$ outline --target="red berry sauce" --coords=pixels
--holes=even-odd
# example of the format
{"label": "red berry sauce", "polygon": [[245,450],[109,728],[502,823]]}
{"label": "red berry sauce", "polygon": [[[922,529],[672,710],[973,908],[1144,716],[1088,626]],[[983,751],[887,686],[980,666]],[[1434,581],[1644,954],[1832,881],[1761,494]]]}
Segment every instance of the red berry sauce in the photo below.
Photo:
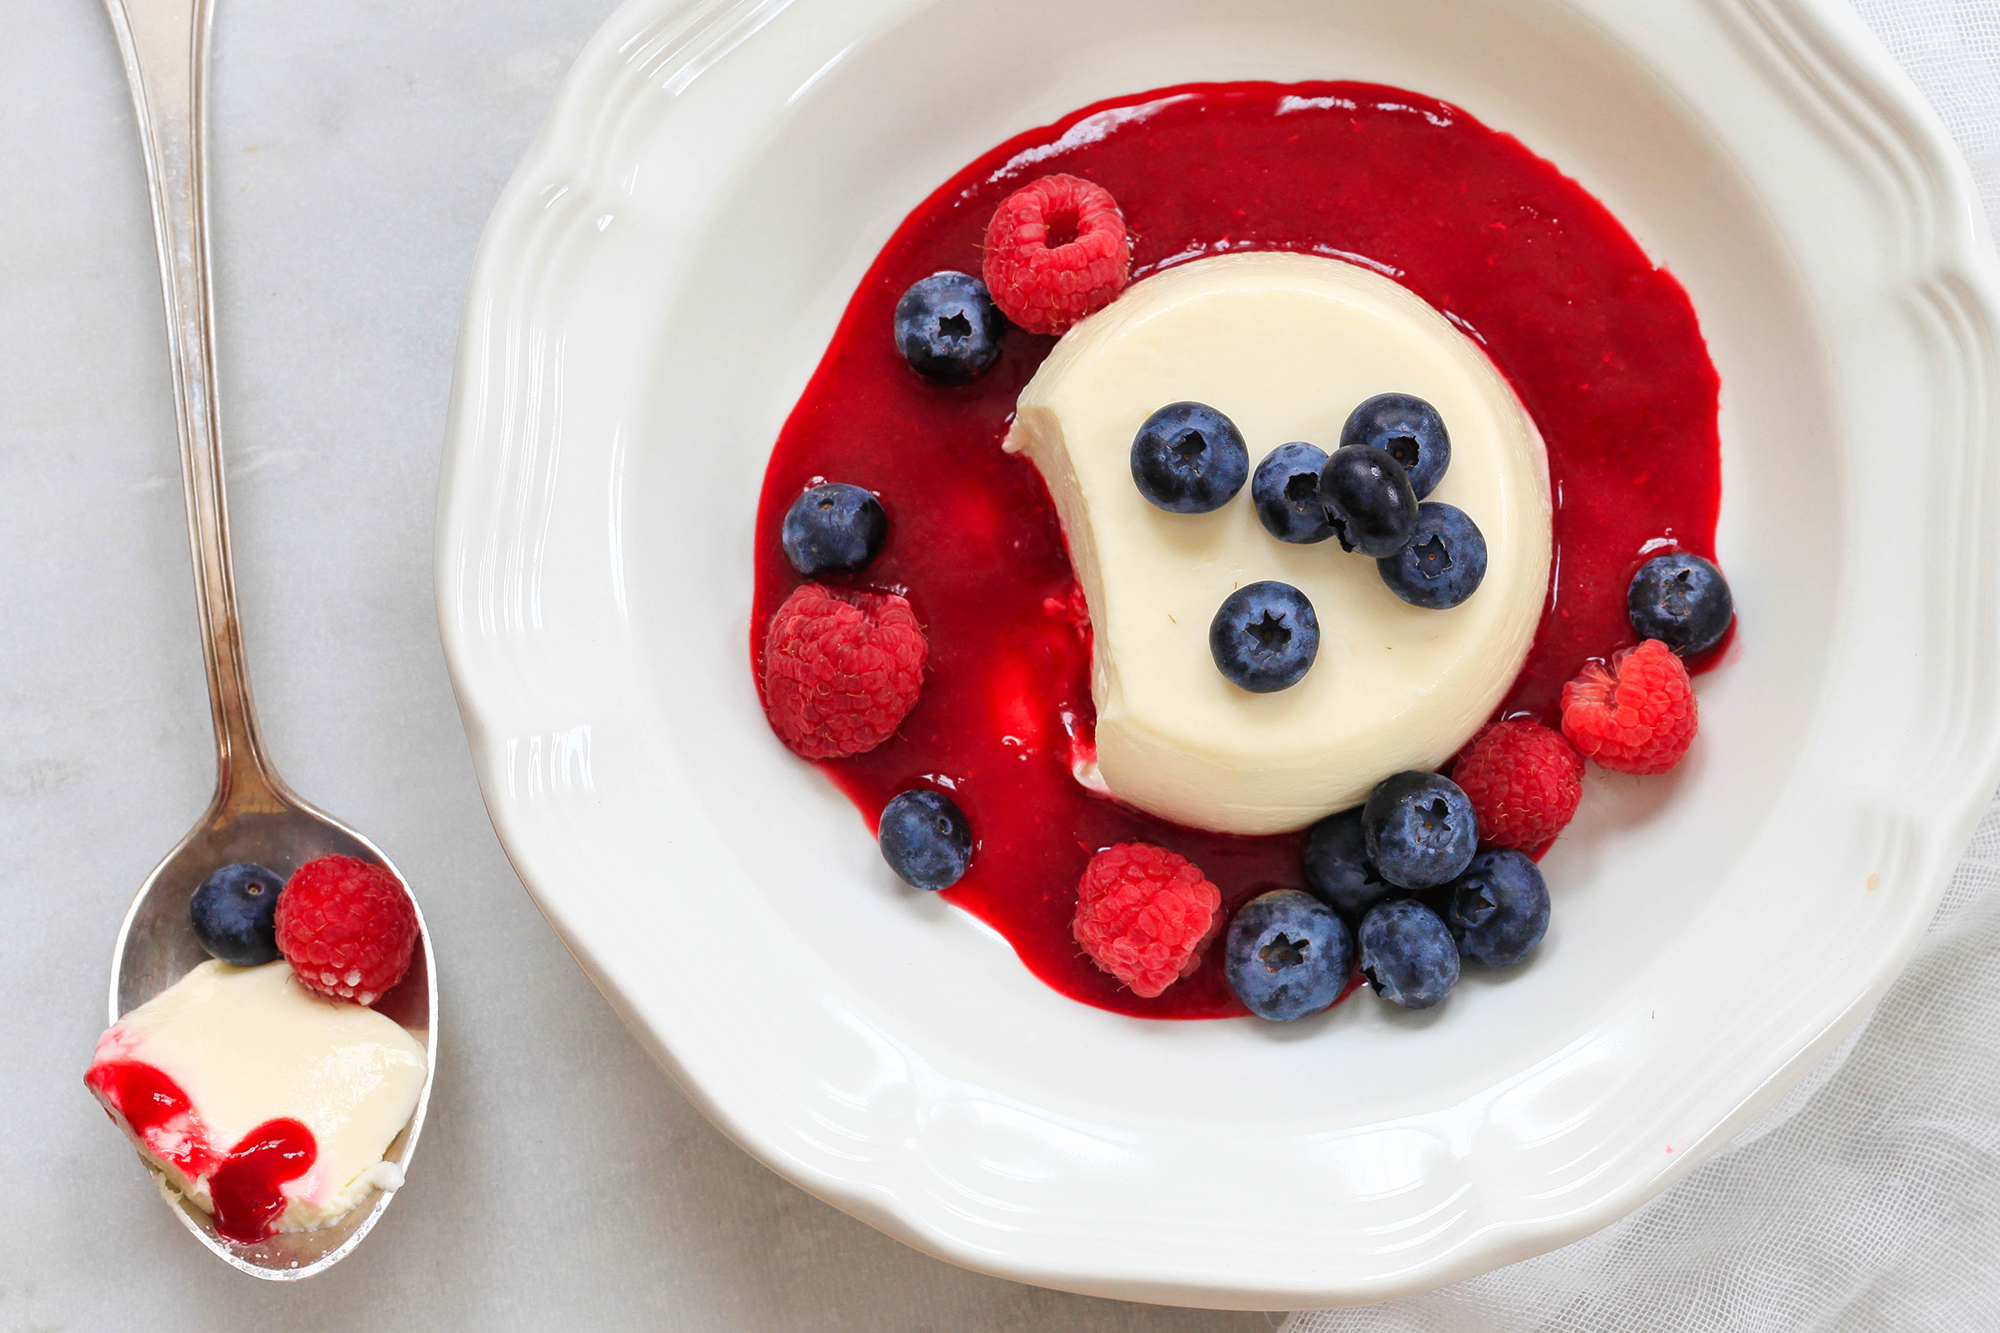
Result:
{"label": "red berry sauce", "polygon": [[293,1118],[277,1118],[257,1126],[238,1143],[211,1178],[210,1187],[217,1231],[228,1239],[245,1243],[258,1241],[272,1234],[288,1202],[280,1186],[309,1172],[316,1158],[316,1141],[308,1127]]}
{"label": "red berry sauce", "polygon": [[971,871],[946,895],[1002,932],[1034,975],[1072,998],[1117,1012],[1165,1019],[1241,1015],[1214,946],[1198,971],[1153,1000],[1136,997],[1084,957],[1070,934],[1079,877],[1093,852],[1120,841],[1156,842],[1191,859],[1222,890],[1225,912],[1271,886],[1300,886],[1303,833],[1254,838],[1189,830],[1086,792],[1070,776],[1071,737],[1087,746],[1092,726],[1089,640],[1054,508],[1034,464],[1000,450],[1016,399],[1055,341],[1010,328],[1000,362],[971,386],[944,389],[919,380],[893,347],[892,307],[909,283],[940,269],[980,272],[982,232],[1000,200],[1033,178],[1063,171],[1107,186],[1123,210],[1133,241],[1134,278],[1198,257],[1243,250],[1297,250],[1360,260],[1397,278],[1481,344],[1514,387],[1548,445],[1556,555],[1545,612],[1525,668],[1499,712],[1556,721],[1560,687],[1587,661],[1633,643],[1623,601],[1629,577],[1648,555],[1679,548],[1710,558],[1720,495],[1717,379],[1687,294],[1592,196],[1517,141],[1432,98],[1374,84],[1187,84],[1099,104],[1004,143],[951,178],[904,221],[866,275],[772,453],[759,510],[752,654],[756,669],[770,613],[800,583],[777,539],[785,508],[815,478],[851,482],[880,493],[891,520],[882,555],[861,575],[829,582],[905,592],[930,636],[926,690],[896,736],[868,753],[820,764],[873,824],[886,800],[913,784],[949,787],[978,839]]}
{"label": "red berry sauce", "polygon": [[134,1060],[108,1060],[92,1065],[84,1081],[114,1119],[122,1118],[149,1149],[193,1180],[208,1176],[216,1231],[229,1240],[250,1244],[272,1235],[288,1201],[280,1187],[310,1171],[317,1157],[316,1139],[304,1124],[289,1118],[272,1119],[250,1131],[227,1155],[218,1154],[190,1099],[173,1079],[155,1066]]}

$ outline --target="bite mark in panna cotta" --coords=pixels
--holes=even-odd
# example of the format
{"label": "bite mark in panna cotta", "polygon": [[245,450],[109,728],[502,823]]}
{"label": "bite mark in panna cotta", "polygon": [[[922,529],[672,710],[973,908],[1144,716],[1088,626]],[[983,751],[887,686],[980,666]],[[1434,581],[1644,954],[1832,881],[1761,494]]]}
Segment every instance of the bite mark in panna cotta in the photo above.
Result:
{"label": "bite mark in panna cotta", "polygon": [[427,1073],[424,1046],[394,1021],[364,1006],[324,1000],[305,991],[284,961],[244,969],[211,959],[123,1018],[101,1037],[85,1082],[172,1190],[215,1217],[219,1231],[232,1240],[255,1241],[275,1231],[305,1230],[334,1223],[378,1185],[392,1189],[401,1184],[400,1172],[382,1158],[410,1117]]}
{"label": "bite mark in panna cotta", "polygon": [[[1551,493],[1542,440],[1513,392],[1481,350],[1430,305],[1391,279],[1334,258],[1266,251],[1209,257],[1155,273],[1064,336],[1022,393],[1007,446],[1032,458],[1051,491],[1092,618],[1097,775],[1112,795],[1144,811],[1186,825],[1246,835],[1290,830],[1357,803],[1389,773],[1441,766],[1491,714],[1521,671],[1544,607],[1551,552]],[[1251,466],[1282,444],[1299,439],[1332,450],[1350,410],[1383,391],[1411,392],[1436,405],[1452,434],[1452,465],[1433,496],[1468,512],[1488,539],[1489,570],[1477,594],[1452,611],[1423,610],[1404,603],[1382,582],[1373,560],[1340,551],[1337,541],[1287,546],[1264,531],[1246,491],[1211,514],[1170,514],[1151,505],[1132,483],[1132,435],[1153,410],[1180,399],[1203,402],[1229,415],[1248,441]],[[1206,642],[1211,617],[1233,589],[1267,578],[1294,584],[1313,602],[1322,633],[1317,661],[1298,684],[1275,694],[1248,694],[1218,673]]]}

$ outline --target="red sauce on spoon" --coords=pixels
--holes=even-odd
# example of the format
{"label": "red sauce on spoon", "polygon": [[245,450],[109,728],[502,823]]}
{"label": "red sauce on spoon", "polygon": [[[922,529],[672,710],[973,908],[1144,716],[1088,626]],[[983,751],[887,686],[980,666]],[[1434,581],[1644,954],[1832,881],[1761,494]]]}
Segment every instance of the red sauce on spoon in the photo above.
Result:
{"label": "red sauce on spoon", "polygon": [[288,1201],[281,1187],[309,1172],[317,1158],[316,1140],[305,1124],[290,1118],[272,1119],[250,1131],[226,1156],[217,1152],[190,1099],[174,1079],[153,1065],[133,1060],[113,1060],[93,1065],[84,1080],[115,1120],[121,1118],[150,1150],[194,1181],[208,1176],[216,1231],[227,1239],[250,1244],[272,1235]]}

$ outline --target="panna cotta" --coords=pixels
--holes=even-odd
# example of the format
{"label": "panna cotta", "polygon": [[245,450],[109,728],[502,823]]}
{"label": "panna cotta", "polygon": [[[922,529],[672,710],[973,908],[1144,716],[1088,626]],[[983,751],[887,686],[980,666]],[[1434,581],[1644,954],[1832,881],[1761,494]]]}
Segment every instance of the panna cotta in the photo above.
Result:
{"label": "panna cotta", "polygon": [[244,968],[209,960],[115,1024],[100,1038],[85,1082],[171,1190],[215,1217],[218,1231],[232,1240],[255,1241],[275,1231],[308,1230],[336,1222],[377,1187],[395,1189],[401,1172],[383,1155],[410,1119],[427,1074],[425,1046],[393,1020],[362,1005],[325,1000],[304,989],[285,961]]}
{"label": "panna cotta", "polygon": [[[1387,775],[1444,764],[1489,717],[1520,673],[1544,609],[1551,555],[1551,498],[1542,440],[1517,397],[1481,349],[1435,309],[1389,277],[1332,257],[1265,251],[1203,258],[1148,277],[1065,334],[1022,393],[1007,445],[1035,462],[1053,498],[1092,623],[1096,769],[1078,774],[1131,806],[1181,824],[1242,835],[1290,831],[1360,802]],[[1287,546],[1265,532],[1246,491],[1212,513],[1178,514],[1155,508],[1133,483],[1133,435],[1154,410],[1179,400],[1206,403],[1231,418],[1248,443],[1251,467],[1287,441],[1336,448],[1345,418],[1362,400],[1386,391],[1418,395],[1436,407],[1451,432],[1451,466],[1431,498],[1469,513],[1488,543],[1488,571],[1476,594],[1450,611],[1423,610],[1398,599],[1369,558],[1343,553],[1336,542]],[[1211,619],[1232,591],[1263,579],[1293,584],[1312,601],[1321,631],[1317,661],[1294,687],[1264,695],[1237,688],[1218,671],[1207,643]]]}

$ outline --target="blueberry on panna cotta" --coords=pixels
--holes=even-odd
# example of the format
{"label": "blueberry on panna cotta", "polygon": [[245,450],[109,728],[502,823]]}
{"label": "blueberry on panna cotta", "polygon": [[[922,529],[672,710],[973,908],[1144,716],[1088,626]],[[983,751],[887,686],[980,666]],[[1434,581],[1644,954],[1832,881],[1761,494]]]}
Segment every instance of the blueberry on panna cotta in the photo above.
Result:
{"label": "blueberry on panna cotta", "polygon": [[1470,799],[1454,782],[1434,772],[1408,771],[1391,776],[1376,787],[1362,808],[1362,824],[1368,856],[1384,879],[1404,889],[1419,890],[1447,884],[1466,870],[1477,847],[1477,821]]}
{"label": "blueberry on panna cotta", "polygon": [[259,864],[229,864],[211,873],[196,890],[189,904],[192,926],[204,950],[217,959],[243,968],[274,961],[281,955],[275,937],[275,909],[286,879]]}
{"label": "blueberry on panna cotta", "polygon": [[973,851],[972,833],[963,812],[949,796],[931,789],[912,789],[898,794],[885,805],[878,824],[878,844],[885,860],[895,873],[913,887],[925,890],[942,890],[957,882],[967,870]]}
{"label": "blueberry on panna cotta", "polygon": [[1257,693],[1277,692],[1296,684],[1313,664],[1319,644],[1319,626],[1313,606],[1300,589],[1278,581],[1262,581],[1239,588],[1223,601],[1210,626],[1209,643],[1216,666],[1225,678],[1244,690]]}
{"label": "blueberry on panna cotta", "polygon": [[1131,470],[1137,488],[1146,499],[1159,508],[1176,513],[1206,513],[1222,507],[1240,490],[1249,474],[1247,447],[1239,430],[1229,418],[1213,408],[1196,402],[1177,402],[1158,409],[1147,418],[1135,436],[1131,452]]}
{"label": "blueberry on panna cotta", "polygon": [[1702,653],[1719,642],[1733,618],[1733,595],[1721,571],[1707,560],[1689,553],[1674,553],[1654,557],[1641,567],[1629,584],[1627,601],[1630,623],[1641,639],[1659,639],[1680,656]]}
{"label": "blueberry on panna cotta", "polygon": [[1397,890],[1380,876],[1368,856],[1359,807],[1321,819],[1310,831],[1303,858],[1304,875],[1310,891],[1349,919],[1358,919],[1372,906]]}
{"label": "blueberry on panna cotta", "polygon": [[1340,445],[1369,445],[1390,453],[1404,468],[1416,496],[1421,500],[1436,488],[1449,466],[1451,448],[1448,432],[1437,410],[1423,399],[1403,393],[1383,393],[1367,399],[1351,413],[1341,432]]}
{"label": "blueberry on panna cotta", "polygon": [[1262,894],[1239,907],[1230,924],[1225,944],[1224,971],[1235,994],[1253,1014],[1271,1021],[1290,1021],[1323,1011],[1340,997],[1352,968],[1354,953],[1350,930],[1336,913],[1311,895],[1294,889],[1279,889]]}
{"label": "blueberry on panna cotta", "polygon": [[1419,1010],[1433,1007],[1448,996],[1460,976],[1460,954],[1449,930],[1435,912],[1412,899],[1403,898],[1380,903],[1365,915],[1356,933],[1361,974],[1379,996],[1405,1008]]}
{"label": "blueberry on panna cotta", "polygon": [[1265,528],[1280,541],[1297,544],[1316,543],[1334,535],[1320,492],[1320,475],[1327,457],[1324,451],[1308,443],[1294,442],[1281,445],[1260,461],[1251,481],[1254,508]]}
{"label": "blueberry on panna cotta", "polygon": [[1472,519],[1459,508],[1439,502],[1425,502],[1420,506],[1415,526],[1407,543],[1393,554],[1377,561],[1383,582],[1404,601],[1426,609],[1444,610],[1458,606],[1471,597],[1482,581],[1487,567],[1487,547],[1482,533]]}
{"label": "blueberry on panna cotta", "polygon": [[1445,890],[1444,919],[1464,957],[1495,967],[1511,966],[1528,956],[1540,944],[1550,920],[1550,901],[1545,881],[1533,859],[1511,848],[1488,848],[1477,853],[1466,871]]}
{"label": "blueberry on panna cotta", "polygon": [[900,298],[894,312],[893,327],[896,346],[915,371],[931,381],[947,385],[968,384],[997,360],[1007,323],[981,280],[963,272],[941,271],[915,282]]}
{"label": "blueberry on panna cotta", "polygon": [[1378,558],[1392,555],[1408,541],[1418,517],[1418,502],[1402,465],[1386,452],[1369,445],[1347,445],[1333,451],[1322,470],[1320,490],[1330,524],[1343,550]]}
{"label": "blueberry on panna cotta", "polygon": [[781,525],[781,543],[790,563],[802,576],[813,577],[827,573],[851,573],[862,569],[874,559],[885,537],[887,525],[885,510],[875,495],[859,486],[842,483],[822,483],[806,490],[790,506]]}

